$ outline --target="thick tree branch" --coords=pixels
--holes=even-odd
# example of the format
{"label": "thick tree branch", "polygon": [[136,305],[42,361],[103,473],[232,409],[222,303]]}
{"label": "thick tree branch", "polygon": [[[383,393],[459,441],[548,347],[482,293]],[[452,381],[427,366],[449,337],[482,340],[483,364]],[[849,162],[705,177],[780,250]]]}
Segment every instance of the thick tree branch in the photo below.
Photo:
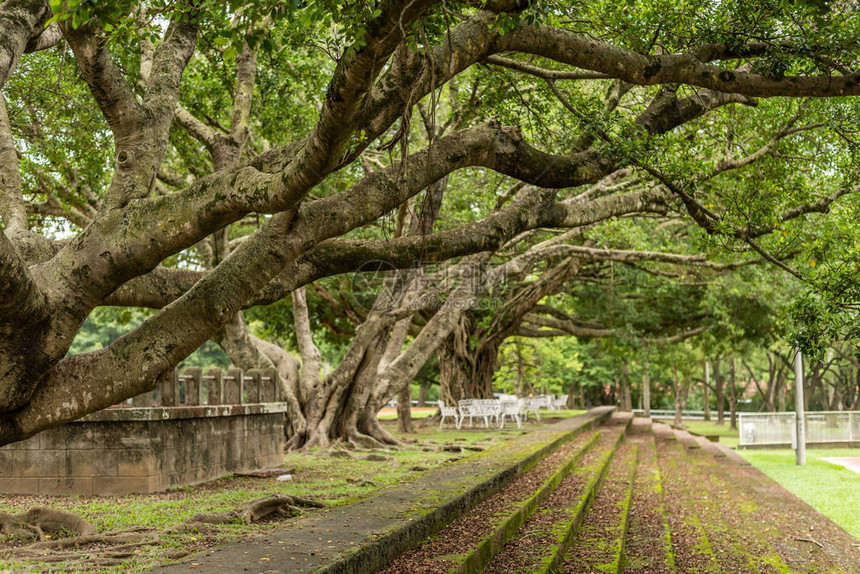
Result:
{"label": "thick tree branch", "polygon": [[125,151],[127,155],[133,149],[141,129],[143,119],[141,107],[133,91],[125,80],[121,71],[110,55],[103,41],[106,32],[97,28],[92,23],[73,28],[69,19],[60,24],[63,33],[74,53],[77,64],[95,99],[110,126],[115,138],[118,155]]}
{"label": "thick tree branch", "polygon": [[579,35],[566,30],[545,26],[539,28],[526,25],[505,34],[497,43],[497,48],[538,55],[579,68],[609,75],[635,85],[687,84],[725,93],[734,93],[752,97],[830,97],[856,95],[860,94],[860,70],[844,75],[768,77],[760,74],[723,69],[705,62],[717,53],[644,55],[624,49],[594,38]]}
{"label": "thick tree branch", "polygon": [[495,65],[538,77],[547,80],[583,80],[610,79],[612,76],[600,73],[579,71],[573,71],[551,70],[532,65],[528,63],[495,55],[487,57],[482,61],[485,63]]}
{"label": "thick tree branch", "polygon": [[0,45],[0,88],[4,85],[14,70],[21,56],[26,50],[28,44],[43,34],[43,26],[51,14],[48,1],[44,0],[7,0],[0,5],[0,35],[5,39]]}
{"label": "thick tree branch", "polygon": [[7,233],[13,241],[15,237],[28,231],[26,208],[23,197],[17,152],[11,131],[5,98],[0,93],[0,217]]}
{"label": "thick tree branch", "polygon": [[26,44],[24,53],[32,53],[48,49],[58,44],[63,38],[63,34],[61,28],[55,23],[53,23],[36,35],[32,36]]}

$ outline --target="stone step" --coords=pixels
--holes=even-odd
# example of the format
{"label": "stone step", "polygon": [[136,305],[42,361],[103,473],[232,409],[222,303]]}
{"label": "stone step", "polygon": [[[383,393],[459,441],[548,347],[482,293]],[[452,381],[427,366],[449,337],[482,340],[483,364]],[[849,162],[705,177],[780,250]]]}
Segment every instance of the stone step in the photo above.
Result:
{"label": "stone step", "polygon": [[562,573],[574,573],[599,571],[617,573],[621,570],[629,519],[634,477],[637,471],[638,444],[628,442],[620,447],[611,465],[607,476],[600,488],[570,548],[560,569]]}
{"label": "stone step", "polygon": [[702,448],[696,437],[687,431],[679,429],[672,429],[678,443],[688,450],[693,450]]}
{"label": "stone step", "polygon": [[571,474],[566,477],[534,514],[505,546],[503,550],[490,561],[484,570],[486,574],[536,573],[557,572],[565,553],[608,471],[612,460],[624,437],[627,425],[608,425],[601,428],[601,440]]}
{"label": "stone step", "polygon": [[652,432],[653,424],[652,419],[643,417],[634,417],[631,422],[630,433],[631,435],[638,434],[646,434],[650,435]]}
{"label": "stone step", "polygon": [[730,462],[740,466],[750,466],[750,463],[734,450],[726,445],[724,444],[716,443],[716,449]]}
{"label": "stone step", "polygon": [[[662,447],[658,444],[658,452],[662,449],[667,462],[667,466],[676,477],[676,488],[672,489],[667,485],[666,497],[678,495],[686,500],[687,511],[696,513],[702,528],[708,539],[711,551],[722,571],[737,572],[761,572],[760,566],[769,564],[780,565],[779,557],[765,544],[758,544],[753,540],[747,540],[742,531],[727,522],[727,515],[741,511],[729,496],[715,496],[709,488],[709,478],[705,475],[714,470],[718,463],[713,457],[699,449],[691,451],[679,448],[678,444],[665,443]],[[661,468],[664,478],[667,472]],[[755,551],[751,548],[754,543]]]}
{"label": "stone step", "polygon": [[709,440],[703,436],[697,436],[696,440],[703,451],[704,451],[714,457],[719,458],[726,458],[726,452],[718,447],[719,443],[713,442]]}
{"label": "stone step", "polygon": [[477,572],[497,552],[519,527],[535,510],[539,504],[600,441],[600,431],[594,431],[580,436],[548,457],[533,469],[482,502],[414,549],[396,558],[380,572],[395,573],[417,569],[422,572]]}
{"label": "stone step", "polygon": [[193,554],[172,565],[158,568],[157,572],[185,572],[192,562],[202,571],[239,571],[251,564],[278,563],[278,571],[294,573],[324,572],[333,573],[371,573],[386,567],[398,556],[425,540],[534,467],[541,461],[575,438],[597,427],[611,415],[615,407],[598,407],[586,413],[528,433],[495,447],[417,476],[412,480],[383,489],[373,495],[350,504],[308,512],[284,529],[278,529],[228,543],[202,554]]}
{"label": "stone step", "polygon": [[741,467],[706,456],[694,457],[710,493],[725,509],[724,519],[742,537],[752,557],[762,557],[758,568],[764,572],[857,572],[860,552],[854,545],[858,542],[842,529],[752,466]]}
{"label": "stone step", "polygon": [[763,516],[755,514],[757,506],[753,500],[748,496],[748,492],[730,485],[724,478],[726,468],[737,470],[727,459],[716,459],[703,449],[704,452],[696,453],[688,459],[696,469],[696,482],[701,486],[700,495],[705,498],[720,511],[722,520],[742,545],[745,553],[750,559],[758,572],[789,572],[788,567],[769,541],[781,538],[777,528]]}
{"label": "stone step", "polygon": [[622,572],[629,574],[661,574],[675,572],[675,560],[663,498],[663,490],[662,481],[657,463],[655,439],[652,434],[644,436],[634,436],[629,440],[638,446],[638,455],[637,468],[633,486],[630,514]]}
{"label": "stone step", "polygon": [[678,444],[674,433],[665,433],[655,424],[658,469],[662,480],[664,505],[671,535],[672,549],[677,570],[681,572],[709,572],[718,573],[722,571],[712,549],[710,540],[695,508],[695,502],[689,492],[687,484],[676,459],[686,454],[684,448]]}

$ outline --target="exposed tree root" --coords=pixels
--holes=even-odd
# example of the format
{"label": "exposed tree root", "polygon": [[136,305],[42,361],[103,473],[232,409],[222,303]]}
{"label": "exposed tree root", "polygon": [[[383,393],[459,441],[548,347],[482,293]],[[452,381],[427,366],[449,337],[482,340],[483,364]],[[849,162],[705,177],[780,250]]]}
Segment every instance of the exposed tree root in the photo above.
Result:
{"label": "exposed tree root", "polygon": [[[222,512],[198,514],[183,522],[162,530],[140,526],[100,533],[88,521],[77,515],[64,511],[46,508],[34,508],[25,514],[16,516],[0,513],[0,531],[3,535],[2,541],[23,542],[26,544],[0,550],[0,559],[33,560],[49,563],[67,562],[106,565],[115,564],[131,556],[141,547],[159,545],[165,535],[208,532],[216,531],[218,525],[239,523],[244,524],[253,524],[270,517],[287,518],[301,514],[301,507],[323,508],[325,504],[306,498],[277,494],[254,500],[234,509]],[[67,537],[50,540],[45,532]]]}

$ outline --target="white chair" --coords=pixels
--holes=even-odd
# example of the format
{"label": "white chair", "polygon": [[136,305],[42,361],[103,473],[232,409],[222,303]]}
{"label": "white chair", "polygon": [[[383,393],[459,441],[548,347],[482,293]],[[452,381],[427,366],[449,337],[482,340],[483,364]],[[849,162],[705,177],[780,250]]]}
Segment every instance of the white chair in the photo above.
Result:
{"label": "white chair", "polygon": [[473,407],[474,399],[464,399],[457,402],[458,404],[459,420],[456,428],[460,429],[467,416],[470,421],[470,427],[474,425],[473,416],[474,416]]}
{"label": "white chair", "polygon": [[438,403],[441,412],[440,429],[441,429],[446,418],[453,418],[455,426],[459,429],[460,427],[460,422],[459,415],[457,407],[450,406],[446,406],[442,400],[439,400]]}
{"label": "white chair", "polygon": [[519,430],[521,427],[521,421],[520,416],[523,407],[521,399],[508,400],[500,400],[500,416],[499,414],[500,424],[499,428],[504,428],[505,417],[511,417],[517,424]]}
{"label": "white chair", "polygon": [[532,411],[534,413],[538,422],[540,422],[540,418],[539,409],[544,408],[546,404],[544,397],[530,397],[523,399],[523,405],[524,417],[527,422],[528,418],[528,414]]}

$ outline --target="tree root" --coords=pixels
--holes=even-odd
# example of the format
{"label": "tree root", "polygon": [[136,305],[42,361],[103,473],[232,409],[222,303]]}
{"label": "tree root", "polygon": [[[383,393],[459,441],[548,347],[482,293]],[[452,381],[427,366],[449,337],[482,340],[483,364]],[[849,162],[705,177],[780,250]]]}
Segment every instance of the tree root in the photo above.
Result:
{"label": "tree root", "polygon": [[[46,508],[35,508],[24,515],[14,516],[0,512],[0,531],[6,540],[19,540],[29,543],[22,546],[0,550],[0,558],[24,560],[35,560],[52,563],[63,562],[81,562],[105,566],[119,563],[123,559],[134,555],[134,551],[142,547],[159,545],[165,535],[216,531],[216,526],[230,523],[255,524],[268,517],[291,517],[300,514],[302,507],[324,508],[325,504],[306,498],[277,494],[251,501],[237,508],[223,512],[198,514],[181,523],[162,530],[140,526],[100,533],[88,521],[77,515],[64,511]],[[72,535],[66,538],[48,540],[44,532]]]}
{"label": "tree root", "polygon": [[208,513],[196,515],[183,524],[187,525],[206,524],[228,524],[232,523],[253,524],[274,513],[284,516],[294,516],[300,512],[299,506],[324,507],[321,503],[307,499],[285,495],[275,495],[253,501],[238,509],[216,513]]}

